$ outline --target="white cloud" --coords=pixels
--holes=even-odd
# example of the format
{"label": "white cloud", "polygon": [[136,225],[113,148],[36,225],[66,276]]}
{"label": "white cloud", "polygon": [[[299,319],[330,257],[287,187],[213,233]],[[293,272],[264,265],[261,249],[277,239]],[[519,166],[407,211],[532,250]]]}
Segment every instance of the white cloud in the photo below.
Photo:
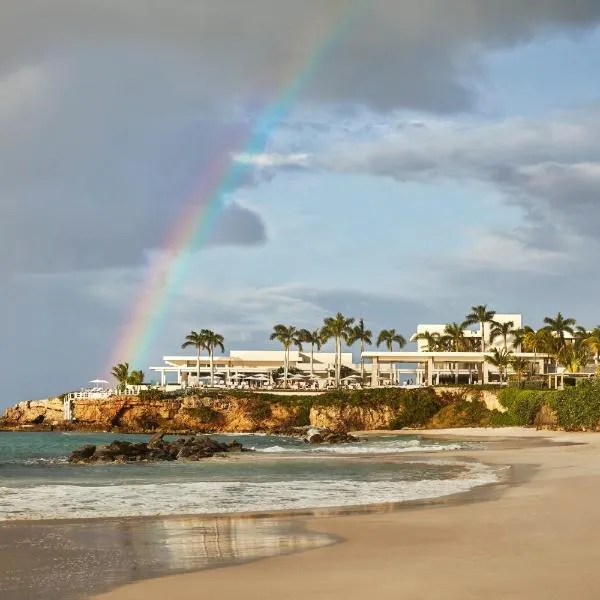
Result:
{"label": "white cloud", "polygon": [[233,159],[242,164],[252,165],[260,168],[271,167],[283,167],[287,166],[306,167],[309,165],[310,155],[306,153],[293,153],[289,154],[277,153],[259,153],[255,154],[247,153],[238,153],[233,156]]}

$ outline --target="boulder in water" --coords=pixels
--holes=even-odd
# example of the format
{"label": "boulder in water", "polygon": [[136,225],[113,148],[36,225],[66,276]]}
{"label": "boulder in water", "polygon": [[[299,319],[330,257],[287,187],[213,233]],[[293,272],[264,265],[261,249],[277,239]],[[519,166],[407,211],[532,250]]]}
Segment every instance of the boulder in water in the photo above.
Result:
{"label": "boulder in water", "polygon": [[107,445],[99,447],[93,446],[85,446],[74,451],[69,458],[69,462],[77,463],[138,462],[145,461],[149,462],[181,460],[196,461],[219,454],[249,451],[236,441],[223,444],[207,436],[199,436],[188,438],[181,438],[173,442],[164,441],[162,433],[152,437],[148,443],[133,443],[126,441],[116,440]]}
{"label": "boulder in water", "polygon": [[338,431],[334,431],[327,429],[313,428],[309,428],[306,432],[303,439],[304,439],[305,443],[316,444],[320,444],[324,443],[331,444],[338,444],[358,442],[360,439],[345,432]]}

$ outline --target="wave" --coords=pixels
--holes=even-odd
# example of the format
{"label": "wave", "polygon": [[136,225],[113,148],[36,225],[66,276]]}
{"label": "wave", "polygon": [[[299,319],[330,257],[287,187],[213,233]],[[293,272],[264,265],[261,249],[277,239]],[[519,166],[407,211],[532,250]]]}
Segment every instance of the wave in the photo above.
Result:
{"label": "wave", "polygon": [[112,485],[88,485],[50,484],[16,488],[0,486],[0,520],[27,519],[147,516],[181,514],[210,514],[328,508],[430,499],[468,491],[476,487],[498,482],[498,470],[476,463],[448,462],[439,461],[440,466],[461,466],[462,474],[452,479],[390,480],[364,481],[346,478],[338,479],[319,478],[312,480],[287,480],[283,486],[281,481],[213,481],[148,483]]}
{"label": "wave", "polygon": [[473,448],[475,443],[462,442],[450,443],[440,443],[421,440],[396,440],[378,442],[374,441],[337,445],[315,445],[307,444],[303,446],[287,446],[275,445],[264,448],[255,447],[253,449],[260,453],[296,453],[301,452],[305,453],[332,454],[389,454],[413,452],[437,452],[463,450]]}

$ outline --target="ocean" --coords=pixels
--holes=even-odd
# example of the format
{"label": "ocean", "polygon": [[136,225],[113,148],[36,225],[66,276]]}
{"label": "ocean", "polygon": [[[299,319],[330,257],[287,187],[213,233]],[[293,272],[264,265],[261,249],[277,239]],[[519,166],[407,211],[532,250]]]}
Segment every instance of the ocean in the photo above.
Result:
{"label": "ocean", "polygon": [[467,491],[498,480],[497,472],[482,464],[443,456],[448,450],[481,449],[482,443],[423,439],[418,436],[373,436],[354,444],[326,446],[308,445],[297,439],[266,435],[248,435],[212,436],[220,440],[236,440],[256,452],[214,458],[199,462],[74,465],[68,463],[67,458],[71,451],[85,444],[105,444],[115,439],[138,441],[147,440],[149,436],[76,433],[26,433],[0,432],[0,521],[189,515],[211,515],[347,507],[430,499]]}

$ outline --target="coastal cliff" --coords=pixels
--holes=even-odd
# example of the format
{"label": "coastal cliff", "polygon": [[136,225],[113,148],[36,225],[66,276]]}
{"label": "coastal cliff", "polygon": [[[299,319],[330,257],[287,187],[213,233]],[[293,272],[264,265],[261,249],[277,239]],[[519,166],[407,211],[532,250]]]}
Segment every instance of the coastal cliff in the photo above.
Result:
{"label": "coastal cliff", "polygon": [[388,427],[394,415],[393,408],[384,405],[376,409],[351,406],[310,406],[285,399],[279,402],[269,402],[251,394],[246,398],[187,397],[159,400],[150,400],[134,396],[115,396],[105,400],[72,400],[73,421],[67,423],[63,419],[63,401],[59,398],[21,402],[6,410],[0,423],[9,428],[27,426],[82,429],[87,430],[115,430],[137,432],[160,430],[173,431],[236,432],[274,431],[296,426],[307,425],[336,429],[348,429],[349,424],[352,428],[373,429]]}
{"label": "coastal cliff", "polygon": [[[460,407],[462,402],[473,400],[466,391],[443,389],[404,390],[391,388],[350,392],[337,391],[316,396],[292,395],[288,396],[224,391],[216,392],[198,392],[180,396],[165,395],[155,390],[136,396],[114,396],[107,399],[76,399],[71,401],[72,421],[63,421],[63,399],[59,398],[21,402],[7,409],[0,420],[0,427],[7,429],[69,429],[93,431],[150,432],[156,431],[224,433],[247,432],[283,432],[287,429],[307,425],[341,431],[387,429],[392,428],[448,425],[448,420],[432,422],[433,417],[442,409],[449,406]],[[455,419],[457,411],[464,412],[464,407],[451,410],[450,419]],[[476,405],[487,411],[486,405],[481,402]]]}

